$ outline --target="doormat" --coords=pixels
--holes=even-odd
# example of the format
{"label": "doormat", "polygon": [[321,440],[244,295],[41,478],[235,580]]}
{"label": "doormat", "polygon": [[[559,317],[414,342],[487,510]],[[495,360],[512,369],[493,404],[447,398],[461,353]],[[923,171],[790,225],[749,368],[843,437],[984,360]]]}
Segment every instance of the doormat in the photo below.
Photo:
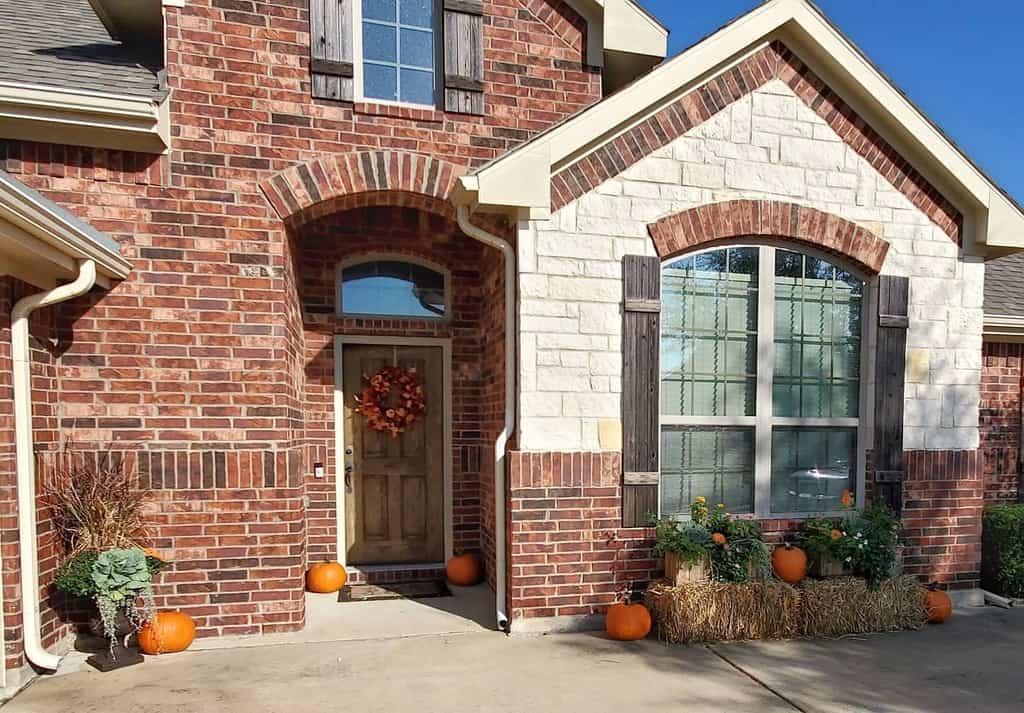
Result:
{"label": "doormat", "polygon": [[372,601],[396,599],[414,599],[452,596],[443,580],[385,584],[361,584],[347,585],[340,590],[338,602],[363,601]]}

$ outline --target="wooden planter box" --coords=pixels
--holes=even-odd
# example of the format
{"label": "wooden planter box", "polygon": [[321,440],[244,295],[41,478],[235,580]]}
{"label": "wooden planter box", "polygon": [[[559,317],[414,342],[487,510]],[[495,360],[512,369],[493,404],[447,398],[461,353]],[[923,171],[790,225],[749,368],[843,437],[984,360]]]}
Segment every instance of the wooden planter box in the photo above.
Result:
{"label": "wooden planter box", "polygon": [[822,579],[843,576],[846,572],[844,564],[840,561],[828,555],[820,555],[812,558],[809,570],[809,574],[816,579]]}
{"label": "wooden planter box", "polygon": [[704,582],[710,580],[710,566],[706,557],[693,564],[681,561],[675,553],[667,552],[665,556],[664,568],[666,580],[674,586]]}

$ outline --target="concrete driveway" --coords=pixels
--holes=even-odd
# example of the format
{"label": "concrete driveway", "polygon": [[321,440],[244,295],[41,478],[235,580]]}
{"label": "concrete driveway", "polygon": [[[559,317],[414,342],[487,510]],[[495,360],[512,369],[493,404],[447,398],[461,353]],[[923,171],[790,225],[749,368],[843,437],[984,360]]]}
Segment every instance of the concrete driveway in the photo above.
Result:
{"label": "concrete driveway", "polygon": [[330,711],[452,713],[456,711],[553,713],[687,710],[692,713],[775,712],[839,713],[858,711],[897,713],[1024,711],[1024,610],[979,609],[960,612],[946,625],[915,632],[832,641],[801,641],[682,647],[652,641],[623,645],[593,633],[510,639],[491,632],[368,641],[326,642],[191,652],[149,660],[141,666],[105,675],[88,671],[38,680],[6,706],[3,713],[74,711],[81,713],[204,713],[224,711],[307,713]]}

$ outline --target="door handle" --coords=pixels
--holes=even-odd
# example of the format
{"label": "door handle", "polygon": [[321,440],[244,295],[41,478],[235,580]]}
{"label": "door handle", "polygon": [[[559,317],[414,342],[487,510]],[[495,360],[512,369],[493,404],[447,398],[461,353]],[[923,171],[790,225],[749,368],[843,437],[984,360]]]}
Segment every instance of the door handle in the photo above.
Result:
{"label": "door handle", "polygon": [[351,493],[352,491],[352,474],[354,470],[354,464],[350,461],[345,463],[344,472],[344,481],[346,492]]}

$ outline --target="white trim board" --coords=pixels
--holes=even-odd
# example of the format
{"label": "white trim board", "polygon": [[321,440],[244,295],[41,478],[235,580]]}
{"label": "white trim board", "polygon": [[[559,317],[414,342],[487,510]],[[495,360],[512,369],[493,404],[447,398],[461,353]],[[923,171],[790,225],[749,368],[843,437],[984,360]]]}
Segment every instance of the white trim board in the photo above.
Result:
{"label": "white trim board", "polygon": [[[450,338],[378,336],[367,335],[334,335],[334,406],[335,428],[335,501],[337,534],[336,539],[337,561],[345,567],[347,551],[344,497],[344,463],[345,459],[344,414],[343,353],[345,345],[410,346],[424,346],[441,347],[442,353],[444,407],[443,420],[444,428],[443,479],[444,551],[446,561],[453,556],[454,541],[453,526],[453,455],[452,432],[453,415],[452,410],[452,347]],[[362,565],[363,569],[372,565]]]}

